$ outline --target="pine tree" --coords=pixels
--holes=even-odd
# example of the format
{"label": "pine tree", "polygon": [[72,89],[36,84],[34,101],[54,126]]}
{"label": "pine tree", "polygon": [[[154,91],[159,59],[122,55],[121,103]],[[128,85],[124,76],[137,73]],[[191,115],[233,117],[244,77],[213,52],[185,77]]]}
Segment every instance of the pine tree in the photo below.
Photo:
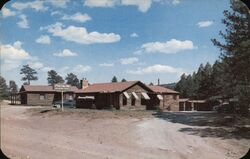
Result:
{"label": "pine tree", "polygon": [[224,81],[228,91],[224,91],[225,94],[230,97],[234,96],[238,96],[241,100],[239,100],[239,105],[242,113],[248,112],[250,105],[250,101],[246,99],[248,99],[250,95],[250,35],[250,16],[248,8],[240,1],[236,0],[231,0],[231,9],[229,12],[228,10],[224,11],[225,18],[221,21],[226,27],[225,32],[220,31],[219,35],[224,39],[222,43],[216,39],[212,39],[213,44],[219,48],[221,52],[221,58],[222,62],[225,67],[224,78],[225,79]]}
{"label": "pine tree", "polygon": [[118,82],[117,78],[118,77],[114,76],[111,81],[112,82]]}
{"label": "pine tree", "polygon": [[48,84],[53,85],[59,83],[64,83],[64,82],[63,78],[59,75],[57,73],[55,70],[51,70],[49,71],[48,72],[48,79],[47,77]]}
{"label": "pine tree", "polygon": [[7,94],[7,87],[5,79],[1,76],[0,77],[0,100],[6,99],[8,95]]}
{"label": "pine tree", "polygon": [[11,80],[9,83],[9,92],[12,93],[17,93],[18,91],[17,85],[16,85],[15,81]]}
{"label": "pine tree", "polygon": [[36,76],[34,76],[38,73],[28,65],[23,65],[23,68],[19,71],[21,72],[19,73],[24,75],[21,80],[23,81],[27,81],[25,83],[28,85],[30,85],[30,81],[34,80],[38,80],[38,77]]}
{"label": "pine tree", "polygon": [[65,78],[66,82],[66,84],[69,84],[73,86],[79,87],[80,85],[80,84],[79,80],[75,74],[71,73],[67,74],[67,77]]}

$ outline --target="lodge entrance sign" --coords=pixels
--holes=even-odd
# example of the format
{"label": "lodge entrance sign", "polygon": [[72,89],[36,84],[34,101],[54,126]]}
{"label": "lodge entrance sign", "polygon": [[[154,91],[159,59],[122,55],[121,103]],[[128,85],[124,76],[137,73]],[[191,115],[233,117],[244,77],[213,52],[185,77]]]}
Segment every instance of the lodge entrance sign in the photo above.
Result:
{"label": "lodge entrance sign", "polygon": [[61,99],[62,101],[61,106],[63,112],[63,93],[67,91],[69,91],[71,86],[67,84],[64,84],[60,83],[58,84],[54,84],[54,90],[60,92],[61,92]]}

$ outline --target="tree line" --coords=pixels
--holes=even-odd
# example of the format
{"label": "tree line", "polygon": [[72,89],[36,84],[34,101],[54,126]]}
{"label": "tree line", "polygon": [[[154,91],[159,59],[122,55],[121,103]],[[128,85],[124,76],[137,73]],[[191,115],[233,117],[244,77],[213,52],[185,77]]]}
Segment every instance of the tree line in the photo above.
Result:
{"label": "tree line", "polygon": [[242,113],[248,113],[250,106],[250,13],[247,7],[240,1],[235,0],[231,0],[230,10],[226,10],[223,12],[224,16],[222,22],[226,27],[225,31],[220,31],[219,34],[222,40],[215,39],[211,39],[212,43],[219,48],[220,52],[220,57],[212,66],[208,63],[204,66],[201,64],[197,72],[195,72],[191,75],[187,75],[183,74],[180,80],[176,86],[176,90],[180,92],[182,97],[186,97],[196,99],[207,99],[218,96],[226,98],[237,98],[238,100],[237,105]]}
{"label": "tree line", "polygon": [[[49,85],[53,85],[59,83],[65,83],[76,87],[79,88],[81,87],[80,81],[77,76],[73,73],[68,73],[65,78],[65,79],[61,76],[54,70],[51,70],[47,72],[48,78],[47,76],[47,81]],[[1,75],[0,78],[0,100],[4,99],[8,99],[9,95],[12,93],[17,93],[18,91],[18,87],[15,82],[16,81],[11,80],[9,83],[9,87],[6,83],[6,81]],[[31,83],[31,81],[35,81],[38,80],[37,72],[36,70],[32,68],[27,64],[28,65],[23,65],[21,69],[20,70],[20,74],[24,76],[20,79],[25,82],[22,84],[26,85],[30,85]],[[118,80],[116,76],[114,76],[111,80],[111,82],[118,82]],[[121,82],[126,82],[126,79],[122,78]]]}

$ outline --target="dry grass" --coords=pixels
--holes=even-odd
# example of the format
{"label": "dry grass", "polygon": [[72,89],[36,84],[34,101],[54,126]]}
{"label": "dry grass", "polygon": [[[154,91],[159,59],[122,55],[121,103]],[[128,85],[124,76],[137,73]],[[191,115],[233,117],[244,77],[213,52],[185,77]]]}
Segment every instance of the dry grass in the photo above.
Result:
{"label": "dry grass", "polygon": [[60,116],[64,116],[81,117],[94,119],[107,118],[138,118],[138,119],[154,117],[151,115],[155,112],[154,111],[136,110],[106,110],[86,109],[64,109],[64,111],[60,110],[62,109],[44,108],[30,108],[25,112],[33,116],[41,116],[45,117]]}

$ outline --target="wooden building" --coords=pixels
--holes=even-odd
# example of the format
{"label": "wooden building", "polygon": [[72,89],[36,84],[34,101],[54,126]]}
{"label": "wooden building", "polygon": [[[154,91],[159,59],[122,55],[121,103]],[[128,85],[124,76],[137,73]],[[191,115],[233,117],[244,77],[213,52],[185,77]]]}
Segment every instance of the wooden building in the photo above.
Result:
{"label": "wooden building", "polygon": [[[21,103],[21,104],[26,105],[35,105],[48,106],[52,105],[53,101],[61,100],[61,92],[58,92],[54,90],[53,86],[39,85],[23,85],[20,90],[19,92]],[[68,91],[64,93],[64,99],[74,99],[75,97],[75,93],[74,93],[77,89],[76,87],[72,86]]]}

